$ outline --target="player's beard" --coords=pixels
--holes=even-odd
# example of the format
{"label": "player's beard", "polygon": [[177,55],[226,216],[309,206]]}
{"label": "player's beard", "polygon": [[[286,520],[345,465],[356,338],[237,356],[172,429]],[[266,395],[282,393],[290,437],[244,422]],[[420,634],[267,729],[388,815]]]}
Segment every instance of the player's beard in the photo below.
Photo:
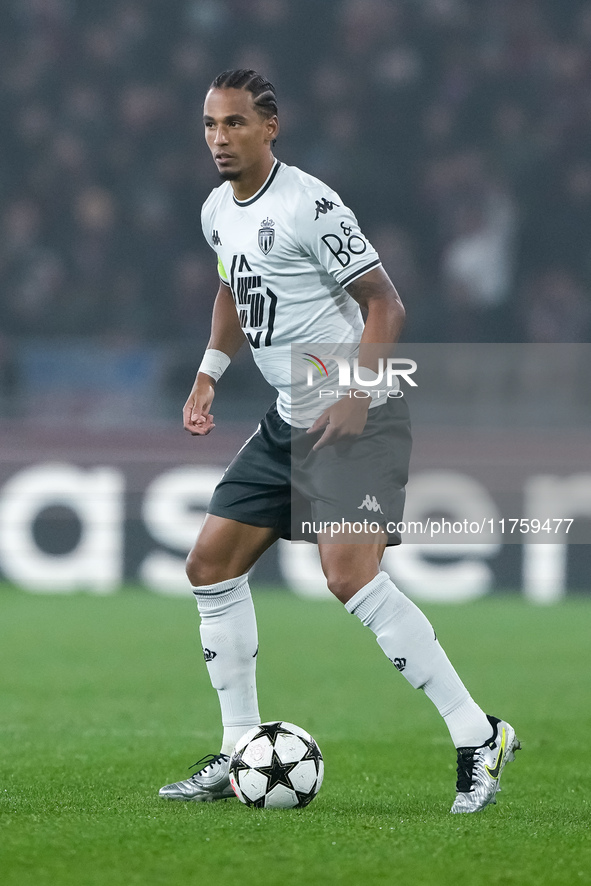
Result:
{"label": "player's beard", "polygon": [[218,171],[220,177],[222,181],[230,181],[238,179],[240,175],[240,172],[236,170],[227,170],[225,171]]}

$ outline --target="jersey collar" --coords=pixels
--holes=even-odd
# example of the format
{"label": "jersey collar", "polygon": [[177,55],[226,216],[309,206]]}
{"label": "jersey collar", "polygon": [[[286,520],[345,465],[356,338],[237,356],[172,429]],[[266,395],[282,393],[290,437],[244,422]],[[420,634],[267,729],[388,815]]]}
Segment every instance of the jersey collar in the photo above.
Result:
{"label": "jersey collar", "polygon": [[273,182],[280,167],[282,164],[276,158],[274,164],[266,180],[259,190],[250,198],[244,201],[240,201],[236,199],[235,195],[233,195],[233,200],[235,204],[241,207],[245,207],[250,205],[259,199],[266,192]]}

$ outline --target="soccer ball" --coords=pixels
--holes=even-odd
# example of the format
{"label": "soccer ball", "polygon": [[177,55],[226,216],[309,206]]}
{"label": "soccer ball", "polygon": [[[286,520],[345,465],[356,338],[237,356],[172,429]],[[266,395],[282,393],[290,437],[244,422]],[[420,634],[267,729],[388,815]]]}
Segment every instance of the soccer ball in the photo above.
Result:
{"label": "soccer ball", "polygon": [[261,808],[285,808],[304,807],[314,799],[322,784],[324,772],[323,758],[317,743],[307,731],[286,721],[275,721],[261,724],[249,730],[237,743],[230,758],[229,768],[231,785],[238,798],[246,805]]}

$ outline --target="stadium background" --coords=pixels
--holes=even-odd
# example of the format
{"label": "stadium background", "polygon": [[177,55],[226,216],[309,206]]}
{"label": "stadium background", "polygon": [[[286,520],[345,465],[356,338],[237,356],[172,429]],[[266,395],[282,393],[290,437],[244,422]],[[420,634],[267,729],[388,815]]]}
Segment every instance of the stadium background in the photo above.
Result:
{"label": "stadium background", "polygon": [[[589,461],[588,343],[591,326],[591,14],[588,2],[405,0],[202,0],[74,2],[70,0],[12,0],[0,8],[0,435],[0,575],[29,590],[112,590],[127,580],[167,593],[183,593],[182,555],[192,541],[210,485],[272,399],[272,392],[257,377],[245,348],[219,387],[214,435],[202,442],[189,439],[180,428],[179,415],[209,333],[209,316],[216,285],[215,262],[200,233],[200,205],[217,179],[202,137],[200,118],[203,94],[214,75],[226,67],[251,66],[264,72],[278,87],[282,130],[276,154],[325,180],[353,207],[403,297],[409,315],[404,341],[426,344],[446,356],[445,342],[476,343],[466,367],[474,367],[484,353],[492,370],[464,385],[454,360],[443,360],[451,400],[462,407],[442,415],[440,393],[421,403],[425,445],[419,446],[415,470],[466,470],[480,480],[506,436],[502,465],[521,463],[523,471],[513,480],[521,489],[531,471],[583,476]],[[589,545],[541,556],[528,570],[521,546],[506,545],[500,555],[475,554],[462,564],[430,563],[416,596],[450,583],[459,587],[462,570],[473,570],[458,600],[496,589],[521,590],[540,601],[589,588]],[[303,549],[270,553],[255,575],[259,583],[282,583],[312,594],[320,585],[312,564],[302,576]],[[534,347],[518,382],[501,369],[498,354],[525,354],[520,342]],[[550,457],[535,445],[559,426]],[[532,391],[532,365],[543,384]],[[521,425],[518,447],[508,433]]]}

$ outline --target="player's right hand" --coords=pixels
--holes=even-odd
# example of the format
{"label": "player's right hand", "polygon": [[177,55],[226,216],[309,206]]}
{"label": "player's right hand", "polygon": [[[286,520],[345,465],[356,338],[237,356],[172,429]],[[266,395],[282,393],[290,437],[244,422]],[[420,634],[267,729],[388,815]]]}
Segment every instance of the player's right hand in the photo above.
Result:
{"label": "player's right hand", "polygon": [[205,374],[199,373],[192,390],[183,409],[183,427],[194,436],[204,436],[210,433],[215,426],[210,409],[215,393],[215,385]]}

